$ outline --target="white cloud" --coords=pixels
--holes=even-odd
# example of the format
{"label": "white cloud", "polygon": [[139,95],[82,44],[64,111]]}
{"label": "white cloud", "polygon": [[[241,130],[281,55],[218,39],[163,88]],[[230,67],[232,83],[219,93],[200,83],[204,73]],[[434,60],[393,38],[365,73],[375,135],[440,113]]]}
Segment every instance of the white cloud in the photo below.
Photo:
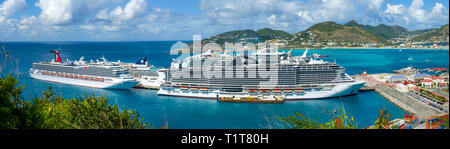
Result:
{"label": "white cloud", "polygon": [[20,24],[32,25],[33,24],[37,23],[37,18],[35,16],[32,16],[28,17],[23,17],[21,21],[20,19]]}
{"label": "white cloud", "polygon": [[106,9],[104,9],[97,14],[97,18],[111,21],[116,24],[120,24],[126,21],[132,20],[145,15],[149,13],[149,5],[146,0],[130,0],[123,9],[121,6],[120,6],[116,8],[108,14]]}
{"label": "white cloud", "polygon": [[377,11],[381,8],[384,1],[385,0],[371,0],[369,1],[368,2],[368,8],[371,10],[375,10]]}
{"label": "white cloud", "polygon": [[39,0],[32,6],[42,9],[38,14],[25,14],[21,16],[13,15],[25,8],[26,4],[25,0],[6,0],[0,4],[0,34],[5,32],[26,34],[31,32],[35,35],[47,34],[57,39],[63,35],[82,34],[95,38],[117,38],[129,40],[133,38],[146,38],[155,35],[169,39],[188,39],[193,34],[205,34],[209,36],[226,31],[240,29],[259,29],[265,27],[284,30],[293,33],[304,30],[314,24],[326,21],[334,21],[338,23],[345,23],[351,20],[355,20],[360,23],[372,25],[384,24],[404,26],[412,30],[439,26],[448,21],[448,8],[440,2],[434,3],[434,7],[425,10],[423,0],[406,0],[413,2],[409,4],[392,4],[384,0],[226,0],[200,0],[199,7],[201,14],[197,15],[191,15],[183,14],[184,9],[174,11],[151,5],[152,0]]}
{"label": "white cloud", "polygon": [[5,0],[0,6],[0,15],[9,16],[10,16],[18,11],[22,9],[26,6],[26,4],[25,0]]}
{"label": "white cloud", "polygon": [[413,0],[413,1],[409,8],[408,7],[408,12],[411,18],[412,18],[419,22],[423,22],[428,20],[427,17],[428,17],[426,13],[422,8],[424,4],[422,0]]}
{"label": "white cloud", "polygon": [[448,11],[443,5],[442,3],[437,2],[432,9],[427,11],[423,8],[424,4],[423,0],[413,0],[410,6],[406,7],[401,4],[395,5],[387,4],[387,9],[383,12],[382,16],[388,24],[397,25],[403,26],[412,29],[421,29],[439,26],[448,21],[449,16]]}
{"label": "white cloud", "polygon": [[384,13],[392,15],[401,15],[405,10],[404,5],[400,4],[396,5],[387,4],[387,8],[384,12]]}
{"label": "white cloud", "polygon": [[434,16],[441,16],[446,14],[447,12],[447,11],[442,3],[437,2],[436,4],[435,2],[435,5],[432,9],[431,15]]}
{"label": "white cloud", "polygon": [[93,25],[81,25],[80,28],[92,31],[93,30],[94,30],[97,28]]}
{"label": "white cloud", "polygon": [[95,1],[87,0],[41,0],[35,4],[43,11],[39,14],[39,18],[43,24],[52,25],[64,25],[78,23],[83,21],[87,15],[98,12],[109,0],[99,0]]}

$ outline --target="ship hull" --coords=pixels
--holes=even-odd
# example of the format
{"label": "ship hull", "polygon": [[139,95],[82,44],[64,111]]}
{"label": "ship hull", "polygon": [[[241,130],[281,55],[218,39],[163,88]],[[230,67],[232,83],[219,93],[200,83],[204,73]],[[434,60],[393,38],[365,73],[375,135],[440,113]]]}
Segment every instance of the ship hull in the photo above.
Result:
{"label": "ship hull", "polygon": [[66,84],[75,85],[79,86],[95,88],[110,89],[129,89],[138,84],[138,82],[133,80],[115,80],[112,82],[103,82],[87,80],[83,80],[70,78],[59,77],[53,76],[43,75],[36,73],[30,73],[30,76],[35,79],[52,82]]}
{"label": "ship hull", "polygon": [[163,83],[158,83],[158,81],[154,80],[156,81],[149,81],[141,79],[136,79],[140,82],[134,87],[143,88],[153,89],[157,90],[160,89],[160,85]]}
{"label": "ship hull", "polygon": [[[336,85],[333,89],[329,90],[317,91],[308,91],[302,92],[298,94],[294,93],[287,93],[289,94],[281,93],[271,93],[263,96],[284,96],[286,100],[300,100],[317,99],[321,99],[339,97],[353,95],[357,94],[359,89],[365,84],[363,83],[359,83],[353,82],[355,83],[344,83]],[[180,97],[195,98],[212,99],[216,99],[219,97],[242,97],[253,96],[246,93],[240,93],[232,94],[230,93],[224,94],[216,92],[210,93],[211,92],[206,93],[201,91],[197,91],[194,93],[188,91],[176,90],[167,90],[162,88],[158,91],[158,95],[171,96]]]}

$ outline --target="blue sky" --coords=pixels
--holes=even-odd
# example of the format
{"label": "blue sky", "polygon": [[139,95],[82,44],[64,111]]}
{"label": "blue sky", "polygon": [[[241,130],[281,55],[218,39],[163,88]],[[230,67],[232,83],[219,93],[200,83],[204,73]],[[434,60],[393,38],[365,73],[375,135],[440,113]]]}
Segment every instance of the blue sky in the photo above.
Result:
{"label": "blue sky", "polygon": [[239,29],[258,29],[266,27],[284,30],[291,33],[302,31],[315,24],[326,21],[334,21],[338,23],[344,23],[354,20],[362,24],[374,25],[383,24],[403,26],[410,30],[438,27],[448,23],[449,17],[449,2],[445,0],[304,0],[94,0],[0,0],[0,40],[7,41],[112,41],[145,40],[191,40],[193,34],[201,34],[203,38],[227,31]]}

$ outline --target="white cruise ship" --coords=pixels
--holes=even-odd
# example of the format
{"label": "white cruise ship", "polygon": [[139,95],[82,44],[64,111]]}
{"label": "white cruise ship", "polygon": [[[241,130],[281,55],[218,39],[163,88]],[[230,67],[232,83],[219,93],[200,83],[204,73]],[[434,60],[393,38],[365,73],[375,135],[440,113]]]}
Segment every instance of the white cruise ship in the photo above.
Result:
{"label": "white cruise ship", "polygon": [[103,62],[92,62],[88,63],[83,61],[83,57],[78,61],[69,61],[63,62],[59,55],[60,51],[50,51],[56,54],[56,62],[54,59],[50,62],[35,62],[29,72],[29,73],[32,78],[51,82],[61,83],[82,86],[95,88],[114,89],[130,89],[138,83],[128,72],[128,70],[123,68],[116,63],[108,62],[103,57]]}
{"label": "white cruise ship", "polygon": [[137,62],[135,63],[120,63],[120,65],[128,69],[131,76],[132,75],[139,83],[134,87],[143,88],[156,89],[160,89],[160,85],[164,83],[166,80],[166,69],[158,69],[154,66],[153,65],[149,65],[146,58],[144,57]]}
{"label": "white cruise ship", "polygon": [[[210,51],[194,56],[188,57],[182,61],[173,61],[169,70],[167,82],[161,85],[161,89],[157,93],[161,95],[198,98],[207,98],[216,99],[220,97],[241,97],[282,96],[286,100],[298,100],[328,98],[352,95],[357,94],[359,89],[363,86],[365,82],[357,82],[345,72],[344,68],[332,62],[328,62],[318,59],[321,57],[328,57],[319,55],[307,56],[308,49],[300,56],[292,56],[292,51],[288,52],[279,52],[276,50],[265,49],[249,54],[228,55],[224,53],[215,53]],[[271,65],[276,66],[274,70],[265,72],[265,77],[260,74],[250,74],[251,71],[256,72],[260,69],[266,69],[262,65]],[[214,65],[204,66],[203,61],[212,59],[219,62],[223,65]],[[266,59],[262,58],[270,56],[277,58],[277,62],[272,64]],[[194,67],[193,60],[201,60],[202,67]],[[227,77],[215,77],[212,73],[221,74],[232,73]],[[195,71],[199,72],[200,68],[201,77],[192,77]],[[266,76],[277,76],[276,82],[270,82],[270,77]],[[175,73],[183,72],[189,75],[180,75]],[[257,61],[254,63],[249,63],[249,61]],[[209,70],[219,70],[214,72]]]}

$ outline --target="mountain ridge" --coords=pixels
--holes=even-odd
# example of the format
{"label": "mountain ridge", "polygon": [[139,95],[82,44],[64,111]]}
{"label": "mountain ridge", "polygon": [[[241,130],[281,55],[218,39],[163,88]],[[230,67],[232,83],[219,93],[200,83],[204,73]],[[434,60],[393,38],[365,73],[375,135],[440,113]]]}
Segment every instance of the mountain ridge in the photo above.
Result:
{"label": "mountain ridge", "polygon": [[349,44],[352,43],[356,43],[360,44],[367,43],[386,45],[393,45],[392,41],[398,38],[408,38],[409,41],[416,42],[425,42],[448,41],[448,23],[438,28],[435,28],[411,31],[403,27],[396,25],[391,26],[384,24],[380,24],[376,26],[366,25],[360,24],[354,20],[352,20],[342,25],[332,21],[323,22],[312,25],[306,30],[291,34],[282,30],[275,30],[268,28],[263,28],[255,31],[250,29],[240,30],[235,30],[221,33],[211,37],[203,39],[204,43],[214,42],[222,45],[227,42],[232,43],[250,43],[248,42],[257,43],[272,40],[283,41],[287,41],[289,45],[296,46],[307,45],[314,43],[321,43],[332,42]]}

